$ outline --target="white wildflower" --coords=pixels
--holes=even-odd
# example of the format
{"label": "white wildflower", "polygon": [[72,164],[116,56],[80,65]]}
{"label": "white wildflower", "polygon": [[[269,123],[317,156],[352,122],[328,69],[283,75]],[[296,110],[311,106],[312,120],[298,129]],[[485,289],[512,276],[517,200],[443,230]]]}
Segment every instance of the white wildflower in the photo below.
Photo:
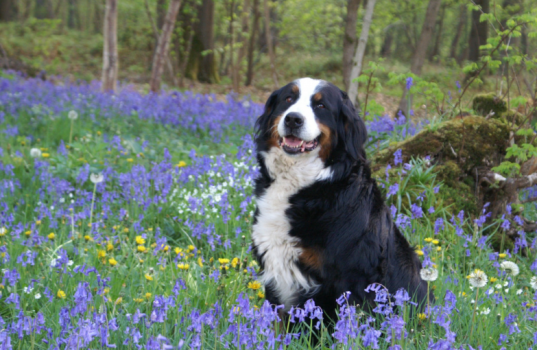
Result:
{"label": "white wildflower", "polygon": [[471,285],[475,287],[480,288],[485,286],[488,280],[488,278],[484,271],[477,269],[475,269],[469,276],[469,281]]}
{"label": "white wildflower", "polygon": [[76,120],[78,117],[78,113],[76,111],[72,110],[68,113],[68,118],[71,120]]}
{"label": "white wildflower", "polygon": [[522,289],[518,289],[516,292],[517,295],[519,295],[523,293],[523,290]]}
{"label": "white wildflower", "polygon": [[482,311],[480,313],[484,315],[488,315],[490,312],[491,311],[490,308],[487,308]]}
{"label": "white wildflower", "polygon": [[104,179],[104,177],[102,173],[94,174],[93,172],[90,176],[90,181],[95,184],[101,183]]}
{"label": "white wildflower", "polygon": [[420,275],[423,280],[428,281],[435,281],[438,277],[438,270],[432,267],[427,267],[429,268],[421,269],[420,271]]}
{"label": "white wildflower", "polygon": [[36,298],[34,299],[40,299],[41,298],[41,294],[40,293],[36,293],[34,297]]}
{"label": "white wildflower", "polygon": [[517,264],[513,262],[509,261],[504,261],[500,264],[500,268],[505,271],[508,276],[512,276],[513,277],[518,275],[519,273],[519,268]]}
{"label": "white wildflower", "polygon": [[530,284],[532,288],[537,290],[537,276],[533,276],[530,281]]}
{"label": "white wildflower", "polygon": [[36,148],[32,148],[30,151],[30,155],[32,158],[36,158],[41,157],[42,153],[40,149]]}

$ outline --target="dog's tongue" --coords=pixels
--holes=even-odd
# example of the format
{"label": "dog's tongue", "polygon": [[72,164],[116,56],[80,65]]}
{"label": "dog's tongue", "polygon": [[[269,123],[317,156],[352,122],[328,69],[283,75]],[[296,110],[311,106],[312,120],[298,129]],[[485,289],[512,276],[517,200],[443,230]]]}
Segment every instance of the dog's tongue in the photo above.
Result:
{"label": "dog's tongue", "polygon": [[300,145],[302,141],[301,139],[291,135],[292,136],[286,136],[284,141],[286,145],[290,146],[295,147]]}

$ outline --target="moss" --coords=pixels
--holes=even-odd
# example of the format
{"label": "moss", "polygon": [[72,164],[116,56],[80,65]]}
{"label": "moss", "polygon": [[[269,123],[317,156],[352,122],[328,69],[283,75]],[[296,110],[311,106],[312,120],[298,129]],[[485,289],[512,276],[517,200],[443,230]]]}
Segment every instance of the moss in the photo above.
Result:
{"label": "moss", "polygon": [[373,164],[385,165],[393,162],[393,153],[401,148],[404,161],[408,161],[411,156],[422,157],[429,155],[438,163],[445,163],[452,160],[457,163],[460,169],[464,172],[472,169],[476,166],[480,166],[496,158],[498,154],[505,154],[510,128],[507,124],[495,119],[487,119],[477,116],[469,116],[464,118],[447,121],[438,125],[433,128],[427,127],[412,137],[401,142],[397,143],[378,153],[373,158]]}
{"label": "moss", "polygon": [[506,122],[511,124],[513,123],[516,125],[520,125],[524,123],[527,118],[522,114],[518,112],[513,110],[508,110],[502,117]]}
{"label": "moss", "polygon": [[497,96],[493,93],[489,93],[485,94],[479,94],[475,96],[472,103],[472,107],[474,111],[480,115],[485,116],[489,114],[492,110],[494,113],[494,117],[497,118],[501,117],[507,110],[507,106],[505,102],[501,98]]}

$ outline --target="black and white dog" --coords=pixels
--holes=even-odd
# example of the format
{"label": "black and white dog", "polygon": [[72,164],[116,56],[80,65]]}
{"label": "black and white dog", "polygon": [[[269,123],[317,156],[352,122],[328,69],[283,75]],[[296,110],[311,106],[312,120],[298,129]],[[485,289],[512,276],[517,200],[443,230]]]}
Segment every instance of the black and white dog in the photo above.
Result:
{"label": "black and white dog", "polygon": [[266,290],[266,298],[273,304],[283,304],[285,312],[293,306],[302,306],[310,297],[330,318],[335,319],[337,306],[336,299],[350,290],[350,302],[361,305],[372,301],[375,293],[366,293],[363,289],[375,282],[384,285],[393,294],[402,287],[419,302],[427,298],[427,285],[420,277],[421,263],[413,249],[394,224],[375,181],[371,177],[364,149],[367,134],[365,124],[358,115],[347,95],[334,85],[321,80],[301,78],[272,93],[266,103],[263,115],[258,118],[256,125],[256,141],[260,174],[256,181],[255,192],[257,203],[252,235],[254,254],[262,269],[261,278]]}

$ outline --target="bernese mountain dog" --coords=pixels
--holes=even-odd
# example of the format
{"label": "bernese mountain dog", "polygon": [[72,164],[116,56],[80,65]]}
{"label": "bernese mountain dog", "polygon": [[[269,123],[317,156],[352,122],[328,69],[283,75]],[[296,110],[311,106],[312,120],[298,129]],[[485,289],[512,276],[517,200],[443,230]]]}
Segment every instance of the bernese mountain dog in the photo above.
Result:
{"label": "bernese mountain dog", "polygon": [[283,305],[286,312],[293,306],[302,306],[309,299],[313,299],[329,318],[335,321],[337,313],[336,299],[346,292],[351,292],[349,302],[359,305],[373,305],[374,293],[365,292],[367,285],[380,282],[391,294],[403,288],[419,303],[427,298],[427,283],[420,278],[421,263],[414,250],[396,226],[371,173],[366,157],[364,146],[367,136],[366,127],[347,95],[334,85],[322,80],[301,78],[272,93],[265,105],[264,112],[256,122],[256,146],[260,173],[255,182],[256,210],[252,233],[252,250],[261,268],[260,278],[265,287],[266,298],[271,304]]}

